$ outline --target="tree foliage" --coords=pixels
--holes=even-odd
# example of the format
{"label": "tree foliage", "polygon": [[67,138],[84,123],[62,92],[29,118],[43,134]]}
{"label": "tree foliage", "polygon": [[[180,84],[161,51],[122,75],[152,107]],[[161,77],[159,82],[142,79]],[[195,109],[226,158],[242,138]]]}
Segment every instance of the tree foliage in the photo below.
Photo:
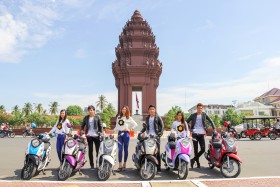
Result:
{"label": "tree foliage", "polygon": [[227,109],[227,110],[223,116],[222,121],[230,121],[232,125],[237,125],[241,123],[242,123],[243,119],[243,117],[247,114],[240,113],[242,114],[238,114],[236,111],[235,112],[233,108],[231,108]]}
{"label": "tree foliage", "polygon": [[104,122],[107,126],[108,129],[110,126],[110,120],[111,118],[116,116],[116,110],[110,102],[106,108],[105,107],[102,113],[100,114],[103,124]]}
{"label": "tree foliage", "polygon": [[51,115],[54,115],[58,113],[58,106],[59,106],[58,102],[54,101],[55,102],[51,102],[49,106],[50,107],[49,111]]}
{"label": "tree foliage", "polygon": [[175,106],[171,108],[167,113],[167,114],[164,115],[165,119],[165,125],[167,128],[171,128],[171,126],[175,119],[176,115],[178,111],[182,111],[180,107],[179,106]]}
{"label": "tree foliage", "polygon": [[70,105],[72,106],[68,106],[66,110],[68,116],[75,116],[84,115],[83,109],[81,107],[77,105]]}
{"label": "tree foliage", "polygon": [[100,95],[98,98],[98,101],[96,103],[97,108],[100,108],[101,112],[103,112],[103,110],[108,104],[108,102],[105,96],[104,95]]}

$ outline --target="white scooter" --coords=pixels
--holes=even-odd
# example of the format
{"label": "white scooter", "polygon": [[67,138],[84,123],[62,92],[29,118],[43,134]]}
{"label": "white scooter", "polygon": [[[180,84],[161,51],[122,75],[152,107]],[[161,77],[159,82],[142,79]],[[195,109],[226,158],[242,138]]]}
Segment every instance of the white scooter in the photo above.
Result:
{"label": "white scooter", "polygon": [[100,136],[101,141],[98,155],[97,162],[97,166],[98,170],[97,175],[98,180],[103,181],[107,180],[110,176],[112,172],[114,176],[115,175],[114,168],[115,162],[116,164],[117,151],[118,145],[118,141],[114,139],[114,135],[105,135],[107,134]]}

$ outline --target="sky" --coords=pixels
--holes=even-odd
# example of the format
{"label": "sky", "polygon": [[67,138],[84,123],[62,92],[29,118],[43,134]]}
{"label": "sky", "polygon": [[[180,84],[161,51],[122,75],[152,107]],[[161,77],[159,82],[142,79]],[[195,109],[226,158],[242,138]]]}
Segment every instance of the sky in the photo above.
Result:
{"label": "sky", "polygon": [[233,100],[239,103],[252,100],[267,91],[275,87],[280,89],[280,23],[280,0],[250,0],[220,1],[174,0],[170,1],[160,0],[144,0],[140,1],[132,0],[28,0],[0,0],[0,91],[0,105],[4,105],[9,112],[16,105],[23,107],[26,102],[42,103],[45,109],[49,109],[50,102],[58,101],[60,110],[70,105],[78,105],[84,108],[90,104],[95,105],[99,95],[104,94],[108,101],[117,107],[117,90],[112,72],[112,63],[116,58],[114,51],[119,42],[119,36],[125,24],[131,17],[136,9],[140,11],[145,20],[149,23],[156,38],[156,43],[160,50],[158,59],[162,62],[163,68],[157,91],[157,110],[160,115],[164,115],[173,106],[180,106],[185,112],[199,102],[206,104],[233,104]]}

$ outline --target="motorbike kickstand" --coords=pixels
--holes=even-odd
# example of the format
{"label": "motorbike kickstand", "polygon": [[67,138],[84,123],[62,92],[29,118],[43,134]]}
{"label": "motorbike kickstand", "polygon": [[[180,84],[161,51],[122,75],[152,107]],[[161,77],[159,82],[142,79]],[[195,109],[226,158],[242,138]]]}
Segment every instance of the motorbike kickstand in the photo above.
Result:
{"label": "motorbike kickstand", "polygon": [[44,168],[42,171],[43,175],[46,175]]}
{"label": "motorbike kickstand", "polygon": [[80,169],[78,171],[80,176],[81,174],[82,176],[82,173]]}

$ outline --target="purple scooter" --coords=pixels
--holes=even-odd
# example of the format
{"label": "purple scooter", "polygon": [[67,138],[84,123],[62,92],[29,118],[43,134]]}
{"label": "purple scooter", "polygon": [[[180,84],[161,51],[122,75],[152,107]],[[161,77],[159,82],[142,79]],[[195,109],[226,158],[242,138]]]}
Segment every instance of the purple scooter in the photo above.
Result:
{"label": "purple scooter", "polygon": [[70,177],[72,173],[79,172],[81,175],[80,169],[85,165],[86,161],[85,157],[87,150],[87,145],[86,138],[75,134],[73,138],[73,136],[68,134],[67,136],[70,137],[65,142],[62,148],[62,157],[63,161],[61,164],[58,174],[58,180],[63,181]]}

